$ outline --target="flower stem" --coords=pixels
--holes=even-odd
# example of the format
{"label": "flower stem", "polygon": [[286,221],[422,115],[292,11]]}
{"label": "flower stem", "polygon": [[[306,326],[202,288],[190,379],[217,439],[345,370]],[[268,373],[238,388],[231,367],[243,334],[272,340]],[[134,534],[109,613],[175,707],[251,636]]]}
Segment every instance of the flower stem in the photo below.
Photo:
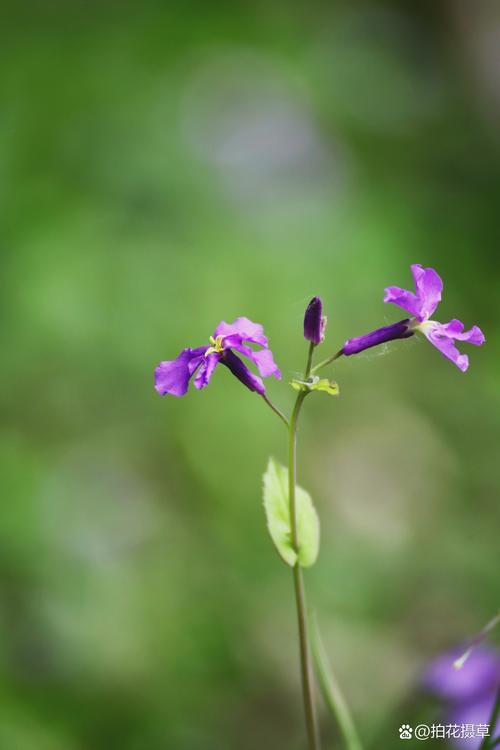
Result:
{"label": "flower stem", "polygon": [[307,380],[311,372],[312,359],[314,351],[315,345],[313,342],[311,342],[308,351],[308,356],[305,373],[304,376],[304,380]]}
{"label": "flower stem", "polygon": [[289,427],[289,421],[280,409],[274,405],[264,392],[261,395],[266,404],[270,407],[275,414],[282,420],[288,429]]}
{"label": "flower stem", "polygon": [[312,625],[312,648],[320,684],[327,705],[336,719],[344,739],[346,750],[362,750],[362,745],[347,704],[334,675],[329,667],[327,655],[321,637],[317,621],[313,616]]}
{"label": "flower stem", "polygon": [[[308,634],[307,617],[304,582],[302,570],[297,556],[297,561],[293,568],[293,574],[298,626],[303,699],[309,750],[319,750],[320,746],[314,698],[313,683],[313,675]],[[297,423],[301,408],[307,392],[302,390],[297,397],[289,424],[289,454],[288,458],[289,502],[292,539],[293,546],[298,556],[299,552],[299,541],[295,492],[296,482],[296,449]],[[312,342],[309,349],[306,371],[304,379],[308,378],[310,374],[314,345]]]}
{"label": "flower stem", "polygon": [[334,361],[344,354],[342,349],[336,353],[332,356],[322,361],[316,365],[309,371],[313,374]]}
{"label": "flower stem", "polygon": [[459,658],[455,660],[454,665],[456,669],[461,669],[473,651],[486,639],[489,634],[500,622],[500,612],[486,624],[476,637],[472,640],[464,653]]}

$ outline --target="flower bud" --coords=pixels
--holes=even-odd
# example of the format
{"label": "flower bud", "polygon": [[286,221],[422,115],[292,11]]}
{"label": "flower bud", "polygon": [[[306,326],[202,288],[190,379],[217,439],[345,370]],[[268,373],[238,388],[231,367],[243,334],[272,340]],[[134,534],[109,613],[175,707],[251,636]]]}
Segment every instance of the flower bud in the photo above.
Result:
{"label": "flower bud", "polygon": [[316,345],[322,343],[324,339],[324,333],[326,326],[327,318],[322,315],[322,302],[320,297],[315,296],[310,302],[306,310],[304,318],[304,336],[306,340],[310,341]]}

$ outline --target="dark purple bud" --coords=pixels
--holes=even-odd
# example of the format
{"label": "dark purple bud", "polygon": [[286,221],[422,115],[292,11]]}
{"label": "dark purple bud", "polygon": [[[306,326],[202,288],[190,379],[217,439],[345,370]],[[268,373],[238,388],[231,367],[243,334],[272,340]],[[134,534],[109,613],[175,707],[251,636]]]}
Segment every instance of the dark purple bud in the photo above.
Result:
{"label": "dark purple bud", "polygon": [[377,329],[365,335],[355,338],[349,339],[344,345],[342,352],[345,356],[349,356],[391,340],[407,338],[413,335],[414,331],[409,328],[410,319],[406,319],[397,323]]}
{"label": "dark purple bud", "polygon": [[324,335],[327,319],[322,314],[322,302],[320,297],[315,296],[310,302],[306,310],[304,318],[304,335],[305,339],[312,342],[316,345],[322,343],[324,339]]}
{"label": "dark purple bud", "polygon": [[223,354],[220,360],[220,363],[224,364],[247,388],[262,395],[265,393],[265,387],[261,378],[256,375],[249,370],[240,358],[235,355],[230,349],[226,349]]}

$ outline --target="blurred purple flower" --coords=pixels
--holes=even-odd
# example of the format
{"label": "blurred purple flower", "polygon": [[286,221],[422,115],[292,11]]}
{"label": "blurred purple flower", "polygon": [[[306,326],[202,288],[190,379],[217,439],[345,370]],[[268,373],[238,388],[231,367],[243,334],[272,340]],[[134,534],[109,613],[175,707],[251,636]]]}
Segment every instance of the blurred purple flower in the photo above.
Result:
{"label": "blurred purple flower", "polygon": [[305,339],[317,345],[323,342],[324,339],[327,320],[326,316],[322,316],[322,302],[320,297],[316,296],[310,302],[306,310],[304,318],[304,335]]}
{"label": "blurred purple flower", "polygon": [[[485,648],[478,648],[471,651],[470,655],[460,668],[456,668],[455,662],[463,652],[459,651],[446,653],[439,656],[429,665],[424,674],[422,682],[425,689],[446,702],[446,722],[454,724],[488,724],[491,718],[497,692],[500,687],[500,652]],[[457,746],[469,750],[476,750],[481,744],[481,736],[457,738],[453,740]],[[495,727],[491,726],[489,730],[492,736],[495,732]],[[500,729],[500,722],[497,722],[496,730]]]}
{"label": "blurred purple flower", "polygon": [[[254,374],[234,352],[236,351],[249,359],[257,368],[262,377],[273,376],[280,379],[281,373],[274,361],[272,353],[268,346],[268,341],[260,324],[254,323],[245,317],[240,317],[230,324],[223,321],[218,325],[210,339],[210,345],[199,347],[194,349],[188,348],[180,352],[176,359],[162,362],[155,368],[155,388],[160,395],[170,394],[179,397],[186,394],[190,380],[194,376],[194,385],[199,391],[207,386],[218,363],[225,365],[249,389],[262,395],[266,391],[261,378]],[[248,346],[248,343],[258,345],[261,349],[255,350]]]}
{"label": "blurred purple flower", "polygon": [[485,648],[477,648],[472,651],[462,667],[456,668],[454,663],[464,651],[449,652],[441,655],[431,662],[424,675],[424,684],[427,689],[442,698],[454,702],[466,701],[477,696],[483,692],[494,692],[496,687],[500,686],[500,653],[494,650]]}
{"label": "blurred purple flower", "polygon": [[412,264],[411,269],[415,284],[416,293],[411,292],[395,286],[385,288],[384,302],[388,302],[398,305],[415,317],[410,325],[412,329],[421,331],[426,337],[443,355],[449,359],[462,371],[466,371],[469,365],[468,355],[461,355],[455,345],[454,341],[462,341],[478,346],[485,342],[485,338],[479,326],[473,326],[469,331],[464,331],[464,325],[459,319],[453,319],[445,325],[430,319],[441,299],[441,294],[443,287],[443,282],[435,270],[431,268],[424,268],[419,264]]}
{"label": "blurred purple flower", "polygon": [[[496,693],[494,692],[471,703],[460,704],[451,708],[447,716],[447,723],[462,725],[489,725],[491,719],[496,698]],[[482,743],[482,738],[478,736],[467,738],[456,738],[453,740],[456,746],[465,750],[479,750]],[[495,737],[500,729],[500,722],[496,721],[496,726],[488,726],[488,735]]]}

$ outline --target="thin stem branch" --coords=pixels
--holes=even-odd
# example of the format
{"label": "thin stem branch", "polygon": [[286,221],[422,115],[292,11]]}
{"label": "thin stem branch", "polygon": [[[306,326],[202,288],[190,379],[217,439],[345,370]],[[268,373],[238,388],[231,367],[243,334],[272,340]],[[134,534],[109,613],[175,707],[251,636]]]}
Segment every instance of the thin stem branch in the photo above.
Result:
{"label": "thin stem branch", "polygon": [[313,367],[310,372],[313,374],[334,361],[344,354],[342,349],[336,353],[332,356],[322,361]]}
{"label": "thin stem branch", "polygon": [[289,421],[282,411],[272,403],[265,393],[261,394],[261,395],[266,404],[270,407],[273,412],[282,420],[288,429],[289,425]]}
{"label": "thin stem branch", "polygon": [[[289,424],[289,452],[288,461],[289,501],[292,541],[293,546],[297,554],[297,561],[293,569],[294,586],[296,603],[299,639],[302,687],[309,750],[319,750],[320,744],[314,699],[313,678],[308,632],[305,590],[302,569],[298,561],[299,543],[295,490],[296,484],[296,449],[297,423],[301,408],[307,392],[302,390],[297,397]],[[310,375],[314,346],[312,342],[309,349],[305,375],[304,380]]]}
{"label": "thin stem branch", "polygon": [[362,750],[362,745],[346,701],[338,684],[328,664],[328,658],[321,637],[316,617],[312,617],[312,648],[320,684],[327,705],[337,721],[344,739],[346,748],[350,750]]}
{"label": "thin stem branch", "polygon": [[303,699],[308,739],[309,750],[320,750],[320,743],[315,704],[313,682],[313,674],[308,634],[306,603],[302,567],[297,563],[293,569],[293,573],[299,633],[299,637]]}
{"label": "thin stem branch", "polygon": [[309,346],[308,353],[308,357],[306,365],[306,368],[304,376],[304,380],[307,380],[311,372],[312,360],[315,347],[315,344],[311,341]]}
{"label": "thin stem branch", "polygon": [[465,663],[473,651],[486,639],[489,634],[500,622],[500,611],[496,616],[491,619],[473,639],[469,644],[465,652],[454,662],[454,666],[458,669],[462,668]]}

